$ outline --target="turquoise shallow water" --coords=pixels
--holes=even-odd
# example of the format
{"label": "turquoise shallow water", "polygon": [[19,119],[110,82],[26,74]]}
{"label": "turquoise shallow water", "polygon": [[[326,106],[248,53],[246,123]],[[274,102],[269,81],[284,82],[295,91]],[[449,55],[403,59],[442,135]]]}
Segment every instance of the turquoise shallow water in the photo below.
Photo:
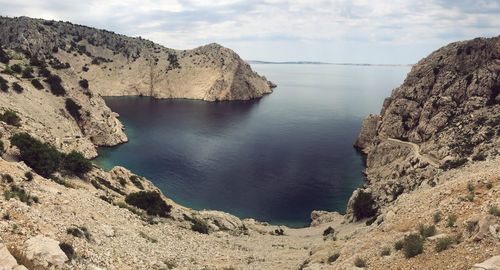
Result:
{"label": "turquoise shallow water", "polygon": [[253,65],[254,69],[279,85],[274,93],[258,100],[243,102],[223,102],[213,103],[191,100],[159,100],[137,97],[110,97],[105,100],[113,111],[119,112],[131,142],[116,147],[99,149],[100,157],[94,161],[107,170],[119,164],[151,180],[167,195],[181,204],[196,209],[211,209],[225,211],[241,217],[250,217],[276,224],[285,224],[296,227],[308,224],[311,210],[344,211],[349,197],[353,190],[362,184],[363,157],[354,150],[352,145],[359,131],[363,117],[370,113],[378,113],[384,98],[390,95],[391,90],[400,84],[408,71],[409,67],[381,67],[314,65],[262,65]]}

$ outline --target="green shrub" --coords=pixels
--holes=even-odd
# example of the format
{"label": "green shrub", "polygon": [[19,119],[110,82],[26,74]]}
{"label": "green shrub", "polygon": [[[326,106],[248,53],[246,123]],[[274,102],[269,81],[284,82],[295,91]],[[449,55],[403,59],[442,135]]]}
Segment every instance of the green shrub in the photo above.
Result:
{"label": "green shrub", "polygon": [[161,197],[161,196],[158,192],[148,191],[139,191],[139,192],[128,194],[125,198],[126,203],[141,209],[145,210],[148,215],[157,215],[161,217],[167,217],[171,210],[172,206],[168,205]]}
{"label": "green shrub", "polygon": [[209,234],[209,227],[208,223],[205,220],[195,217],[191,219],[191,223],[192,222],[191,228],[193,231],[198,232],[204,234]]}
{"label": "green shrub", "polygon": [[381,256],[389,256],[391,252],[391,248],[389,247],[384,247],[381,252]]}
{"label": "green shrub", "polygon": [[62,85],[62,81],[60,77],[59,76],[50,74],[45,81],[49,84],[51,92],[55,95],[58,96],[64,96],[66,93],[66,91]]}
{"label": "green shrub", "polygon": [[79,176],[81,176],[88,172],[92,169],[92,163],[81,154],[80,152],[73,151],[63,157],[62,164],[62,169],[72,174]]}
{"label": "green shrub", "polygon": [[15,81],[12,85],[13,89],[16,93],[22,93],[24,90],[24,88],[16,82]]}
{"label": "green shrub", "polygon": [[456,242],[454,238],[450,237],[444,237],[437,240],[435,248],[436,251],[439,252],[443,251],[447,249]]}
{"label": "green shrub", "polygon": [[22,78],[26,78],[29,79],[34,78],[33,73],[33,69],[30,67],[25,68],[22,72]]}
{"label": "green shrub", "polygon": [[404,241],[402,240],[397,240],[399,241],[395,242],[394,247],[396,251],[398,251],[402,249],[403,247]]}
{"label": "green shrub", "polygon": [[359,257],[356,257],[355,262],[354,260],[354,265],[357,267],[363,268],[366,267],[366,263],[365,260]]}
{"label": "green shrub", "polygon": [[332,255],[328,257],[327,261],[328,263],[332,263],[336,261],[340,256],[340,253],[337,252]]}
{"label": "green shrub", "polygon": [[421,236],[425,238],[432,236],[434,236],[436,233],[436,227],[433,225],[429,225],[429,226],[420,224],[422,225],[419,225],[419,231]]}
{"label": "green shrub", "polygon": [[335,229],[333,229],[330,225],[328,228],[323,231],[323,236],[327,236],[331,234],[335,234]]}
{"label": "green shrub", "polygon": [[402,247],[404,254],[406,258],[410,258],[422,253],[423,251],[424,238],[417,234],[410,234],[404,238]]}
{"label": "green shrub", "polygon": [[124,178],[120,177],[118,179],[121,186],[124,186],[122,187],[126,186],[127,182]]}
{"label": "green shrub", "polygon": [[39,71],[39,75],[40,77],[44,77],[47,78],[51,76],[51,74],[50,70],[49,70],[44,66],[40,68]]}
{"label": "green shrub", "polygon": [[4,79],[4,78],[0,76],[0,90],[4,92],[8,92],[9,87],[8,85],[8,81]]}
{"label": "green shrub", "polygon": [[4,193],[4,197],[7,201],[8,200],[12,198],[17,198],[22,202],[26,203],[27,205],[31,205],[33,201],[34,202],[38,202],[38,198],[36,198],[36,201],[22,188],[15,185],[12,185],[10,189],[11,190],[6,190]]}
{"label": "green shrub", "polygon": [[0,62],[5,64],[9,64],[10,60],[10,58],[7,53],[3,50],[4,49],[0,47]]}
{"label": "green shrub", "polygon": [[440,211],[436,211],[433,215],[433,220],[435,224],[439,223],[441,221],[442,217],[442,215]]}
{"label": "green shrub", "polygon": [[466,229],[468,233],[470,233],[474,232],[477,225],[477,222],[473,221],[467,221],[466,224]]}
{"label": "green shrub", "polygon": [[14,181],[13,177],[9,174],[3,174],[2,176],[2,180],[6,183],[12,183]]}
{"label": "green shrub", "polygon": [[36,89],[40,90],[44,89],[44,87],[38,79],[33,79],[32,78],[31,83]]}
{"label": "green shrub", "polygon": [[16,73],[20,73],[24,70],[22,68],[19,64],[15,64],[11,66],[10,65],[10,69]]}
{"label": "green shrub", "polygon": [[374,208],[375,202],[372,197],[371,193],[365,193],[364,191],[360,190],[359,191],[358,196],[355,197],[355,200],[353,206],[354,215],[357,220],[374,216],[377,212],[377,208]]}
{"label": "green shrub", "polygon": [[32,137],[26,133],[19,133],[12,136],[11,141],[12,145],[18,147],[20,151],[20,157],[22,161],[23,161],[37,173],[43,176],[48,177],[58,169],[61,158],[61,153],[52,146],[48,144],[43,143]]}
{"label": "green shrub", "polygon": [[65,101],[65,107],[66,109],[69,113],[75,120],[80,121],[81,119],[81,115],[79,109],[83,108],[72,99],[71,98],[67,98]]}
{"label": "green shrub", "polygon": [[79,81],[79,84],[82,88],[87,89],[89,88],[89,85],[88,80],[84,79],[83,79]]}
{"label": "green shrub", "polygon": [[25,173],[26,180],[28,181],[32,181],[34,177],[32,172],[29,171]]}
{"label": "green shrub", "polygon": [[3,153],[5,152],[5,149],[3,141],[0,140],[0,156],[4,154]]}
{"label": "green shrub", "polygon": [[3,113],[4,114],[0,114],[0,121],[2,121],[9,125],[18,127],[22,125],[20,123],[21,119],[20,118],[15,111],[10,110],[8,110]]}
{"label": "green shrub", "polygon": [[500,208],[499,208],[496,206],[490,206],[489,211],[490,214],[496,216],[496,217],[500,217]]}
{"label": "green shrub", "polygon": [[64,243],[60,243],[59,246],[64,253],[65,253],[69,260],[75,259],[76,255],[75,251],[72,245],[68,243],[62,242]]}
{"label": "green shrub", "polygon": [[13,76],[15,75],[15,72],[10,68],[12,67],[6,66],[5,65],[4,71],[3,69],[2,73]]}
{"label": "green shrub", "polygon": [[144,188],[140,180],[140,178],[135,175],[130,176],[129,178],[134,185],[138,188],[142,190],[144,189]]}
{"label": "green shrub", "polygon": [[453,227],[455,224],[457,220],[457,216],[453,214],[451,215],[449,215],[447,219],[447,227]]}

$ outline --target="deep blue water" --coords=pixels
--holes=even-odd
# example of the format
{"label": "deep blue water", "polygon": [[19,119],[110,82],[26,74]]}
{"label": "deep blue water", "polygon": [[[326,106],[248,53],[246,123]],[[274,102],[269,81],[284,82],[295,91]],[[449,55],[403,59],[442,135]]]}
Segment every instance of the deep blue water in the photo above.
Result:
{"label": "deep blue water", "polygon": [[363,117],[370,113],[379,113],[384,97],[388,96],[393,88],[401,84],[409,67],[379,67],[312,65],[253,65],[254,69],[279,85],[272,94],[258,100],[243,102],[223,102],[213,103],[191,100],[156,100],[144,97],[108,97],[106,102],[114,112],[119,113],[131,142],[116,147],[100,149],[96,163],[108,170],[117,165],[124,166],[154,182],[165,194],[181,204],[196,209],[211,209],[225,211],[241,217],[250,217],[276,224],[286,224],[290,226],[303,226],[309,223],[310,211],[317,210],[344,211],[349,197],[354,189],[362,184],[363,157],[354,150],[352,145],[359,131]]}

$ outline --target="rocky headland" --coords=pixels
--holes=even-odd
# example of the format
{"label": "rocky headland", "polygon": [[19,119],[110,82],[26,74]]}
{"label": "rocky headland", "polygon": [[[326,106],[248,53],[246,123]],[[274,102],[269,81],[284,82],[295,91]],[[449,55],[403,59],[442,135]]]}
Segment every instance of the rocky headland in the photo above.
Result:
{"label": "rocky headland", "polygon": [[133,38],[69,23],[26,18],[0,18],[0,132],[1,136],[0,183],[0,269],[384,269],[498,269],[500,261],[500,161],[499,153],[500,105],[500,37],[482,38],[450,44],[434,52],[414,66],[404,82],[384,103],[380,115],[368,116],[354,146],[367,155],[366,184],[353,193],[345,215],[318,211],[311,213],[311,227],[297,229],[271,225],[251,219],[242,220],[226,213],[215,211],[197,211],[175,204],[148,180],[122,167],[116,167],[108,172],[90,164],[86,158],[96,157],[96,147],[114,145],[127,141],[122,124],[104,102],[102,96],[140,95],[161,98],[191,98],[212,101],[256,98],[271,92],[271,83],[257,74],[231,50],[213,44],[186,51],[172,50],[140,38]]}

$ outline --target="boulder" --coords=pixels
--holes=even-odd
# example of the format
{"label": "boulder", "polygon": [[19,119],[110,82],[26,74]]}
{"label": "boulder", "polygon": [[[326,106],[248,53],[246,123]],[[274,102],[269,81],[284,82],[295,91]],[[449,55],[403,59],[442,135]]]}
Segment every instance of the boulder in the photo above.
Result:
{"label": "boulder", "polygon": [[499,256],[495,256],[490,258],[483,262],[478,264],[475,264],[471,270],[500,270],[500,254]]}
{"label": "boulder", "polygon": [[21,259],[23,264],[31,268],[40,269],[46,269],[50,267],[55,268],[60,268],[69,259],[66,255],[61,249],[58,241],[41,235],[38,235],[27,240],[24,244],[21,251]]}
{"label": "boulder", "polygon": [[23,266],[18,264],[16,260],[11,254],[7,248],[3,243],[0,243],[0,270],[27,270],[27,268]]}

